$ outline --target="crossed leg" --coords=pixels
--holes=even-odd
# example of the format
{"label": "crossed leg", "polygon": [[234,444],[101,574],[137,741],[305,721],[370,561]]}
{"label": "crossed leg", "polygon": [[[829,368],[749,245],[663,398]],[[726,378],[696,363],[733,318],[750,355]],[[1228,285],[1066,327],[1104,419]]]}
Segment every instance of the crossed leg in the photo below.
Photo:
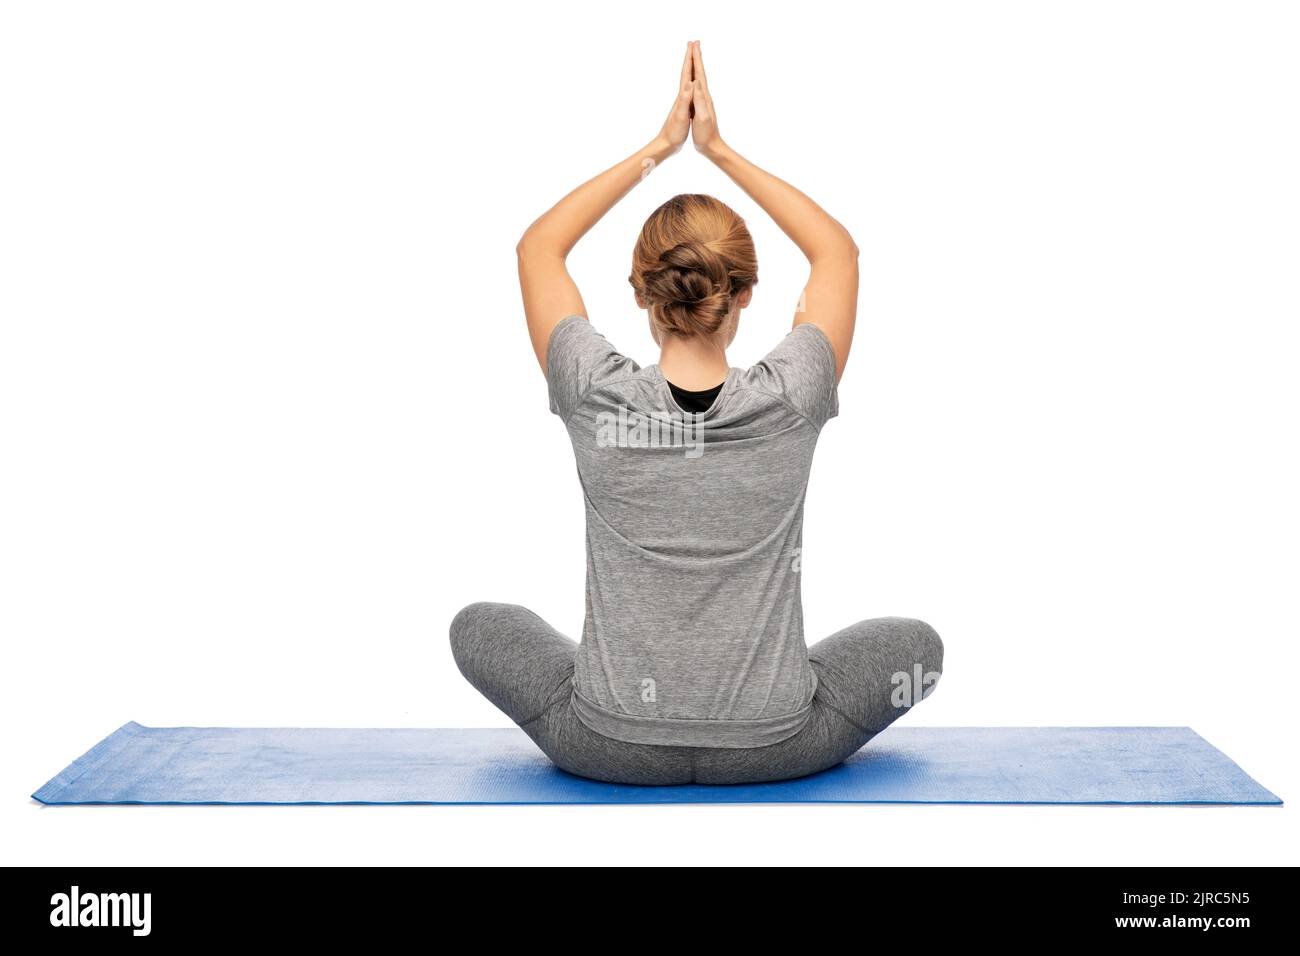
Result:
{"label": "crossed leg", "polygon": [[458,613],[451,626],[452,655],[465,678],[519,726],[557,767],[582,777],[614,783],[656,785],[688,784],[692,779],[692,755],[689,748],[630,743],[609,738],[590,730],[574,713],[570,703],[577,643],[555,630],[536,614],[518,605],[483,602],[470,605]]}
{"label": "crossed leg", "polygon": [[694,775],[698,783],[725,784],[786,780],[818,772],[841,763],[932,691],[942,670],[943,644],[935,630],[920,620],[892,617],[860,621],[809,647],[809,661],[819,679],[808,724],[792,737],[768,746],[743,750],[712,748],[702,751],[695,764]]}
{"label": "crossed leg", "polygon": [[593,732],[577,718],[569,704],[577,645],[526,608],[511,604],[479,603],[464,608],[451,623],[451,642],[455,661],[466,679],[526,732],[553,763],[572,774],[608,782],[655,785],[690,783],[731,784],[792,779],[827,769],[846,759],[930,692],[942,671],[943,645],[936,632],[924,622],[903,618],[882,618],[859,622],[810,647],[809,660],[819,679],[808,723],[795,735],[775,744],[756,748],[693,748],[626,743]]}

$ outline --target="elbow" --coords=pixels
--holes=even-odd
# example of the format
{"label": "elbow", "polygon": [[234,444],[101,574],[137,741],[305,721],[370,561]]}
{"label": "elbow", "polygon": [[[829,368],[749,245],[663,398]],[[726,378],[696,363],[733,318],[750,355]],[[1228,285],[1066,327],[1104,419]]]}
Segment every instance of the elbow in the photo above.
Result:
{"label": "elbow", "polygon": [[851,238],[846,236],[844,242],[832,245],[809,257],[811,262],[815,265],[822,264],[846,267],[857,268],[859,255],[859,249],[856,244]]}
{"label": "elbow", "polygon": [[555,243],[538,235],[530,229],[521,237],[516,246],[516,254],[518,259],[536,259],[544,257],[554,257],[565,258],[565,253],[557,247]]}
{"label": "elbow", "polygon": [[839,255],[847,261],[856,262],[859,256],[859,249],[850,231],[841,223],[837,223],[839,229],[841,242],[840,243],[841,248]]}
{"label": "elbow", "polygon": [[852,261],[856,262],[859,256],[859,248],[850,233],[844,229],[845,254],[846,258]]}
{"label": "elbow", "polygon": [[540,245],[538,232],[534,226],[530,226],[521,236],[516,246],[516,251],[517,257],[522,258],[526,256],[535,256],[540,250]]}

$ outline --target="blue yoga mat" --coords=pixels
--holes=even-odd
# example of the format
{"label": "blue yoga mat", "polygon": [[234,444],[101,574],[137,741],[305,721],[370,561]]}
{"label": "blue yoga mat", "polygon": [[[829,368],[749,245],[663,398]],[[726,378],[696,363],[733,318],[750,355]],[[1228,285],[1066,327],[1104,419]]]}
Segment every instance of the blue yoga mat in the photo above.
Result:
{"label": "blue yoga mat", "polygon": [[725,786],[689,785],[656,787],[606,784],[577,777],[557,769],[519,729],[374,729],[150,728],[131,722],[112,733],[32,795],[45,804],[647,804],[676,803],[1171,804],[1281,804],[1280,800],[1188,727],[999,728],[890,727],[842,765],[812,776],[782,782]]}

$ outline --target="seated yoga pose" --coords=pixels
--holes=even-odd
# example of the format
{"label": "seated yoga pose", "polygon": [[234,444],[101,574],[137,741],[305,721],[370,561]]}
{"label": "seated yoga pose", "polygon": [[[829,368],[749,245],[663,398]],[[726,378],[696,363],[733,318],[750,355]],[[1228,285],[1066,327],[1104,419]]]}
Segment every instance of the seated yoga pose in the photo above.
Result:
{"label": "seated yoga pose", "polygon": [[[841,763],[934,688],[944,652],[936,631],[917,619],[887,618],[859,622],[809,647],[803,634],[799,576],[803,507],[811,460],[821,427],[838,413],[837,385],[845,367],[854,330],[858,284],[857,247],[847,231],[806,195],[743,158],[721,139],[697,41],[688,45],[673,111],[650,144],[569,194],[530,226],[516,248],[527,328],[548,383],[550,408],[567,428],[585,500],[587,535],[586,616],[579,645],[519,605],[477,602],[459,611],[450,628],[454,659],[468,681],[523,729],[558,767],[584,777],[623,784],[731,784],[789,779]],[[643,367],[616,350],[592,323],[564,261],[579,239],[652,168],[677,152],[687,137],[773,219],[807,258],[812,269],[790,331],[753,368],[732,368],[725,354],[757,282],[756,252],[744,221],[721,201],[704,195],[676,195],[648,217],[634,249],[630,281],[661,353],[658,364]]]}

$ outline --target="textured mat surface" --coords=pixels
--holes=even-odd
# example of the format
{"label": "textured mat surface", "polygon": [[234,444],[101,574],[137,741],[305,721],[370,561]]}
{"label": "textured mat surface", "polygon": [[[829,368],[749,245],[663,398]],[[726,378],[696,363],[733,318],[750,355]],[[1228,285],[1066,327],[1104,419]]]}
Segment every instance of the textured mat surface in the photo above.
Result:
{"label": "textured mat surface", "polygon": [[583,779],[556,769],[520,729],[350,729],[152,728],[129,722],[76,760],[32,796],[46,804],[393,804],[922,803],[975,804],[1277,804],[1281,801],[1188,727],[994,728],[890,727],[842,765],[810,777],[767,784],[653,787],[612,785]]}

